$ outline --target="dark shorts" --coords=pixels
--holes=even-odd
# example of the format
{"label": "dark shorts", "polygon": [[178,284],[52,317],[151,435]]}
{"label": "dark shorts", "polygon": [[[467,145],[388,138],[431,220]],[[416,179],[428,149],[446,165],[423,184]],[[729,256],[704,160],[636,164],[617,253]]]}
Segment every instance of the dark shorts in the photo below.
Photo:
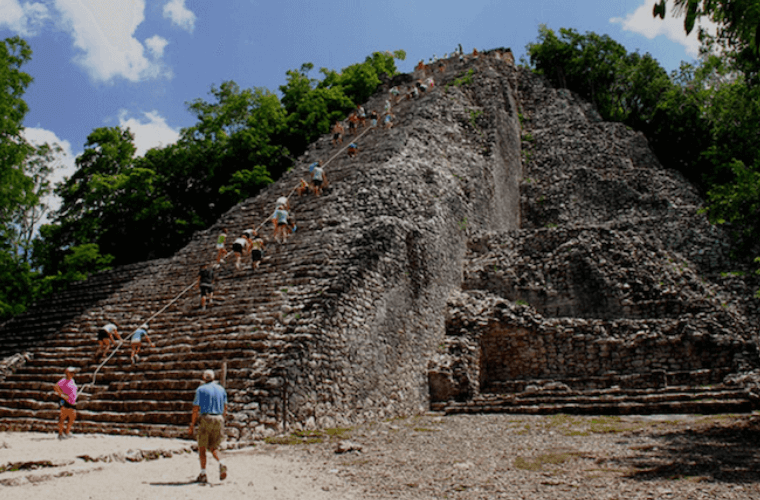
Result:
{"label": "dark shorts", "polygon": [[251,255],[252,261],[258,261],[262,260],[263,255],[261,250],[259,250],[255,249],[251,251]]}
{"label": "dark shorts", "polygon": [[340,138],[341,137],[341,133],[334,133],[333,138],[333,140],[336,140]]}
{"label": "dark shorts", "polygon": [[211,285],[201,284],[200,286],[200,290],[201,296],[203,296],[204,297],[213,293],[213,286]]}
{"label": "dark shorts", "polygon": [[99,341],[110,338],[107,331],[103,329],[102,329],[98,331],[98,335],[97,340]]}
{"label": "dark shorts", "polygon": [[319,187],[322,185],[323,181],[320,179],[315,179],[312,181],[314,186]]}
{"label": "dark shorts", "polygon": [[232,247],[233,248],[233,252],[242,253],[243,251],[243,247],[241,244],[235,243],[234,243]]}
{"label": "dark shorts", "polygon": [[73,405],[69,403],[65,400],[63,399],[59,399],[58,405],[60,406],[58,407],[63,407],[76,410],[76,405]]}

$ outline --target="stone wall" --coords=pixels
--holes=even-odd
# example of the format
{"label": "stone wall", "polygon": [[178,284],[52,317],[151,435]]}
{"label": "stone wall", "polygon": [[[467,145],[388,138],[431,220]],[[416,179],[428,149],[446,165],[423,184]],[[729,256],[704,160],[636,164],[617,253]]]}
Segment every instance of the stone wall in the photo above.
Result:
{"label": "stone wall", "polygon": [[649,149],[646,138],[622,125],[602,122],[593,107],[566,90],[552,88],[530,72],[520,71],[517,77],[523,123],[521,147],[525,165],[521,188],[521,226],[515,230],[472,234],[464,266],[462,291],[450,295],[445,341],[428,368],[433,401],[464,401],[485,393],[512,393],[538,386],[560,386],[579,391],[613,387],[636,388],[716,384],[758,367],[758,300],[751,297],[755,279],[723,273],[736,265],[729,260],[729,239],[700,212],[703,204],[695,189],[677,173],[663,168]]}

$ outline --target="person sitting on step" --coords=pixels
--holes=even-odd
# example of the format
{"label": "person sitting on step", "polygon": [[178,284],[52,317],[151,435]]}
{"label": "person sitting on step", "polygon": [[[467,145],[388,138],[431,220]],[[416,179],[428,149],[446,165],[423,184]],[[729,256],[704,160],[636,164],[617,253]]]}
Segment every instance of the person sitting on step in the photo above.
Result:
{"label": "person sitting on step", "polygon": [[147,332],[148,326],[147,324],[143,324],[132,334],[131,343],[131,356],[130,356],[132,364],[139,360],[139,353],[141,349],[143,336],[149,342],[151,347],[155,348],[155,346],[148,336]]}
{"label": "person sitting on step", "polygon": [[359,149],[358,145],[354,142],[353,142],[348,146],[347,153],[350,158],[354,158],[357,156]]}
{"label": "person sitting on step", "polygon": [[299,185],[296,189],[296,193],[300,196],[299,197],[311,191],[311,187],[310,186],[304,179],[300,179],[300,181]]}

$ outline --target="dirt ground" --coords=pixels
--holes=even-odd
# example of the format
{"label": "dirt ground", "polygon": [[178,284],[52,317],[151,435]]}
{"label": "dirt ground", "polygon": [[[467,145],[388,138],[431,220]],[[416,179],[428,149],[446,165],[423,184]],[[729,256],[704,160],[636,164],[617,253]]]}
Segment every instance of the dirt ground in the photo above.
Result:
{"label": "dirt ground", "polygon": [[446,417],[431,414],[367,424],[350,429],[334,429],[292,434],[224,451],[223,459],[229,470],[229,478],[220,482],[217,463],[209,457],[209,485],[194,483],[199,470],[198,458],[190,440],[93,435],[80,435],[70,440],[58,441],[55,434],[29,433],[0,433],[0,497],[4,499],[143,499],[170,498],[223,500],[250,499],[492,499],[496,498],[543,500],[580,499],[626,500],[685,499],[760,499],[760,414],[708,416],[653,416],[609,417],[482,415]]}

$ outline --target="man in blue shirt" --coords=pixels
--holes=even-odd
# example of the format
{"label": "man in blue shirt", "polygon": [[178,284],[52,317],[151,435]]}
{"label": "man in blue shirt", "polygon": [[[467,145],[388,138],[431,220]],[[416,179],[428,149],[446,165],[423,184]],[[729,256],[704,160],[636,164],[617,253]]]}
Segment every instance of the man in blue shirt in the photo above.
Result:
{"label": "man in blue shirt", "polygon": [[219,462],[220,470],[220,479],[224,480],[227,475],[227,469],[220,459],[218,451],[222,441],[224,426],[224,420],[227,410],[227,393],[219,384],[214,381],[215,376],[213,370],[205,370],[203,374],[203,384],[198,387],[195,394],[192,416],[189,432],[191,438],[194,432],[195,423],[199,420],[199,428],[197,438],[201,470],[196,482],[207,483],[206,466],[206,448],[210,451],[214,458]]}

